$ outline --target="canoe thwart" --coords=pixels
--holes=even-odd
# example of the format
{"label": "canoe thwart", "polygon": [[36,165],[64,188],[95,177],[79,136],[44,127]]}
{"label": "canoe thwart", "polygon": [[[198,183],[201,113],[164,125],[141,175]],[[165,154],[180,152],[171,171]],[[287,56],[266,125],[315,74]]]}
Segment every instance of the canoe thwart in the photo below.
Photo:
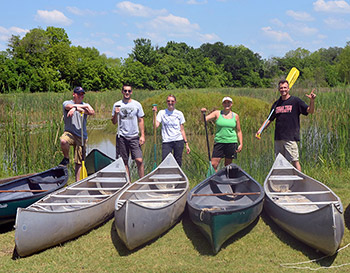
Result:
{"label": "canoe thwart", "polygon": [[124,177],[96,177],[92,179],[87,182],[96,183],[124,183],[126,182],[126,178]]}
{"label": "canoe thwart", "polygon": [[157,179],[160,180],[175,179],[179,179],[183,178],[183,176],[179,174],[155,174],[151,176],[148,178],[153,180]]}
{"label": "canoe thwart", "polygon": [[174,189],[170,188],[168,189],[159,189],[143,190],[133,190],[131,189],[124,192],[133,193],[154,193],[171,192],[181,192],[187,190],[184,188]]}
{"label": "canoe thwart", "polygon": [[292,206],[297,205],[324,205],[337,204],[340,202],[336,201],[322,201],[320,202],[296,202],[290,203],[284,202],[282,203],[278,202],[279,205],[287,206],[292,205]]}
{"label": "canoe thwart", "polygon": [[231,195],[235,196],[250,195],[260,195],[260,192],[249,192],[245,193],[219,193],[203,194],[199,194],[193,193],[192,196],[224,196]]}
{"label": "canoe thwart", "polygon": [[136,184],[141,185],[159,185],[163,184],[161,185],[172,184],[184,184],[188,182],[186,181],[151,181],[149,182],[139,182]]}
{"label": "canoe thwart", "polygon": [[327,194],[332,192],[328,191],[311,191],[309,192],[306,191],[302,192],[269,192],[270,195],[310,195],[323,194]]}
{"label": "canoe thwart", "polygon": [[300,176],[296,175],[271,175],[269,178],[270,181],[279,181],[284,180],[282,181],[291,180],[303,180],[304,178]]}

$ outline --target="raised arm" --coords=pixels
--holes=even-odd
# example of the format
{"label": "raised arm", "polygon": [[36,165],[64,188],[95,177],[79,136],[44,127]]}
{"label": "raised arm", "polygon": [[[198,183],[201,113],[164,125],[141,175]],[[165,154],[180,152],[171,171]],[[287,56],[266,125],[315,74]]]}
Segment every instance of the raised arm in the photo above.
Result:
{"label": "raised arm", "polygon": [[314,112],[314,101],[316,97],[316,93],[315,95],[314,92],[316,89],[313,89],[309,95],[307,93],[306,95],[310,100],[310,104],[308,108],[307,107],[307,112],[311,114],[315,113]]}

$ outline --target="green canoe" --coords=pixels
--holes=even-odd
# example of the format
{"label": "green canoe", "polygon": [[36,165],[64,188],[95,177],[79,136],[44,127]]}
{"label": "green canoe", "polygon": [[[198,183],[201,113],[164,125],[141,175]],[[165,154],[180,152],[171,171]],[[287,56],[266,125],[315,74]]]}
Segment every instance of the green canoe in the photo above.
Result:
{"label": "green canoe", "polygon": [[87,174],[90,175],[102,169],[107,166],[115,160],[97,149],[94,149],[90,151],[85,160],[85,165],[87,170]]}
{"label": "green canoe", "polygon": [[192,189],[189,193],[187,199],[187,205],[190,218],[194,222],[209,241],[215,254],[219,251],[223,243],[235,234],[250,225],[260,214],[263,207],[264,191],[261,185],[235,164],[230,164],[210,177],[206,179]]}

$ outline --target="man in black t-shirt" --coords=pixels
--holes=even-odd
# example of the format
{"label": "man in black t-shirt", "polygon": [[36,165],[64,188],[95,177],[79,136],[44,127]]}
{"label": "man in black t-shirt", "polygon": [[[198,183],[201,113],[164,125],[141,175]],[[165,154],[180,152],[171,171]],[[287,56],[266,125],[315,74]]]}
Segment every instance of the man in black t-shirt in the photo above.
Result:
{"label": "man in black t-shirt", "polygon": [[260,135],[263,129],[267,127],[272,121],[276,120],[275,133],[275,157],[280,153],[288,160],[291,161],[295,168],[301,171],[301,167],[299,161],[299,155],[297,143],[300,139],[300,114],[306,115],[314,113],[314,101],[316,97],[313,89],[311,93],[306,95],[310,100],[310,104],[309,106],[299,98],[290,95],[289,84],[287,80],[281,80],[279,83],[279,91],[281,96],[272,106],[269,118],[265,121],[256,134],[256,138],[260,139]]}

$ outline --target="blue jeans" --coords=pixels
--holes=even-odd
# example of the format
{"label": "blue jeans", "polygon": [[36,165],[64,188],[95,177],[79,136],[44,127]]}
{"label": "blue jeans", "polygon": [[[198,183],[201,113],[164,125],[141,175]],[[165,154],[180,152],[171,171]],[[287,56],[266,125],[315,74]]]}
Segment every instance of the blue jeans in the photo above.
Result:
{"label": "blue jeans", "polygon": [[174,157],[180,167],[181,167],[182,163],[182,155],[184,147],[184,141],[182,140],[178,141],[174,141],[170,142],[162,143],[162,160],[164,160],[167,155],[172,152],[173,152]]}

